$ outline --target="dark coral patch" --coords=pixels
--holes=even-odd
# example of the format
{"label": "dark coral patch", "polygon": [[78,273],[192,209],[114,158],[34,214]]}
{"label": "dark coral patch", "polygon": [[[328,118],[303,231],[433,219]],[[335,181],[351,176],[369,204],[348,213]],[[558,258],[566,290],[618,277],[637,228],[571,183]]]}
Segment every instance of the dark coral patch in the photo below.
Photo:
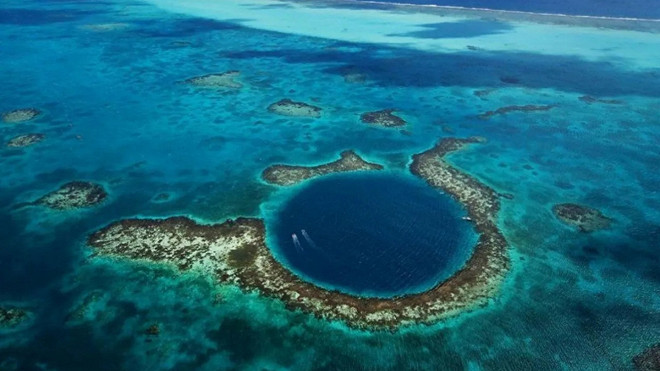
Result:
{"label": "dark coral patch", "polygon": [[532,112],[547,111],[551,109],[556,107],[556,105],[524,105],[520,106],[516,105],[499,108],[493,111],[488,111],[484,113],[477,116],[482,119],[488,119],[492,117],[492,116],[501,115],[512,112]]}
{"label": "dark coral patch", "polygon": [[45,138],[45,134],[34,133],[30,133],[32,134],[27,134],[18,136],[11,139],[7,144],[8,147],[16,148],[25,147],[32,145],[41,141]]}
{"label": "dark coral patch", "polygon": [[30,314],[28,310],[21,308],[13,306],[0,306],[0,328],[13,328],[18,326],[29,318]]}
{"label": "dark coral patch", "polygon": [[45,195],[33,203],[55,209],[62,210],[89,207],[96,205],[104,201],[107,197],[107,193],[101,185],[89,182],[79,181],[75,181],[63,184],[60,188]]}
{"label": "dark coral patch", "polygon": [[660,342],[650,347],[634,357],[633,362],[637,370],[642,371],[656,371],[660,370]]}
{"label": "dark coral patch", "polygon": [[289,99],[283,99],[279,101],[272,104],[267,108],[269,112],[277,114],[286,116],[301,117],[308,117],[317,118],[321,116],[322,108],[308,104],[303,102],[299,102],[293,101]]}
{"label": "dark coral patch", "polygon": [[407,124],[405,120],[393,114],[394,110],[392,109],[387,109],[383,110],[363,113],[360,118],[363,123],[371,124],[386,127],[395,127],[404,126]]}
{"label": "dark coral patch", "polygon": [[570,203],[565,203],[554,205],[552,209],[558,219],[565,223],[577,227],[582,232],[591,232],[602,229],[608,228],[611,224],[613,220],[603,214],[598,210],[582,205]]}
{"label": "dark coral patch", "polygon": [[592,96],[587,95],[579,97],[579,100],[587,104],[596,103],[606,104],[617,105],[623,104],[626,103],[620,100],[608,99],[603,99],[594,97]]}

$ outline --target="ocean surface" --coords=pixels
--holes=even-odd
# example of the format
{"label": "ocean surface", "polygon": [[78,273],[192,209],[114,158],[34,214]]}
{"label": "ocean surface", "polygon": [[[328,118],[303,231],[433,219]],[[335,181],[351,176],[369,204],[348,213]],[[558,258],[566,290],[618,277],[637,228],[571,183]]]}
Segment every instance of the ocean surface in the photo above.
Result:
{"label": "ocean surface", "polygon": [[[339,1],[209,0],[108,0],[102,1],[4,0],[0,9],[0,113],[30,106],[43,111],[34,121],[0,125],[0,305],[27,308],[33,315],[18,327],[0,328],[0,370],[634,370],[633,357],[660,341],[660,26],[657,20],[601,19]],[[366,201],[386,214],[361,214],[363,219],[385,220],[392,205],[373,205],[389,187],[410,189],[400,200],[408,204],[436,197],[440,204],[398,209],[420,221],[411,226],[418,236],[433,239],[443,231],[421,231],[428,221],[424,213],[440,213],[469,240],[472,232],[460,219],[466,212],[446,195],[425,187],[407,171],[412,155],[427,150],[441,138],[483,136],[487,141],[449,156],[446,161],[503,194],[497,223],[510,245],[511,269],[498,294],[484,306],[432,325],[413,325],[394,331],[363,331],[286,308],[283,303],[195,273],[182,274],[168,266],[95,257],[86,240],[91,233],[119,219],[187,216],[205,224],[242,216],[271,219],[293,205],[289,218],[312,221],[311,225],[280,226],[272,252],[312,282],[304,261],[295,266],[282,251],[294,232],[302,228],[323,248],[322,208],[337,207],[359,194],[359,182],[370,182],[359,173],[317,178],[293,187],[275,187],[261,180],[262,170],[273,164],[316,165],[334,160],[348,148],[385,167],[382,175],[410,183],[378,188]],[[628,18],[658,18],[657,0],[604,5],[587,2],[501,4],[501,9]],[[106,187],[109,199],[94,207],[65,211],[25,205],[69,181],[91,181]],[[557,220],[551,207],[568,201],[598,209],[614,221],[609,229],[584,233]],[[319,119],[273,115],[266,108],[283,97],[323,107]],[[238,70],[241,89],[198,88],[182,82],[194,76]],[[404,129],[375,127],[360,122],[361,113],[390,108],[408,122]],[[308,210],[296,206],[299,198],[341,178],[334,196],[312,202]],[[13,137],[30,133],[45,134],[44,140],[22,149],[5,146]],[[483,114],[506,106],[547,105],[548,110],[507,112],[484,119]],[[357,231],[375,230],[377,225],[350,225]],[[403,235],[388,229],[394,242]],[[481,3],[451,5],[491,7]],[[148,330],[157,323],[158,336]]]}

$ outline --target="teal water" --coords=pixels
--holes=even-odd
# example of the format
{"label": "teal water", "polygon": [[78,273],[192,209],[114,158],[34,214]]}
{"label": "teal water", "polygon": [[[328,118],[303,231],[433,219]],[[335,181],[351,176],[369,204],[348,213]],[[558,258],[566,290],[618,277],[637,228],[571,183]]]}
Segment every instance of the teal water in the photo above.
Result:
{"label": "teal water", "polygon": [[391,297],[427,291],[459,270],[468,259],[477,240],[471,224],[461,219],[466,214],[454,200],[430,188],[422,181],[400,176],[364,175],[334,176],[312,182],[294,195],[278,210],[275,217],[265,222],[271,231],[273,250],[299,275],[320,286],[361,296],[378,297]]}
{"label": "teal water", "polygon": [[[45,114],[32,122],[0,126],[2,142],[24,133],[44,133],[47,139],[26,149],[0,149],[0,302],[31,307],[35,318],[17,329],[0,331],[0,363],[4,368],[76,370],[103,369],[288,369],[311,370],[359,369],[578,370],[633,370],[632,356],[660,340],[660,285],[658,243],[660,232],[659,111],[660,79],[658,32],[630,21],[625,27],[594,27],[585,20],[570,25],[495,18],[496,27],[469,28],[483,13],[464,18],[418,10],[397,11],[327,6],[307,8],[299,3],[235,2],[212,6],[208,2],[134,1],[77,2],[9,0],[0,13],[0,36],[2,43],[0,111],[36,106]],[[210,282],[192,273],[181,276],[166,268],[92,258],[84,242],[88,234],[115,220],[136,216],[157,217],[185,214],[209,223],[236,216],[271,215],[295,190],[269,186],[260,181],[261,170],[274,163],[311,164],[332,161],[344,149],[355,149],[393,174],[404,172],[412,154],[430,148],[439,137],[485,136],[489,142],[450,156],[450,162],[514,199],[501,199],[500,226],[511,245],[512,269],[499,295],[483,308],[433,326],[414,326],[394,333],[359,331],[287,310],[281,303]],[[14,204],[30,201],[72,179],[103,183],[111,195],[101,207],[58,213],[37,207],[13,209]],[[560,202],[579,202],[597,208],[615,220],[611,229],[584,235],[554,219],[550,207]],[[192,76],[240,69],[243,88],[236,91],[198,89],[179,83]],[[319,120],[269,115],[267,105],[284,98],[310,102],[325,109]],[[392,107],[410,123],[403,132],[366,126],[359,121],[360,113]],[[481,121],[477,115],[506,105],[553,104],[557,107],[545,112],[505,114]],[[81,319],[71,320],[70,312],[88,297],[96,299]],[[586,103],[579,97],[621,100],[622,104]],[[153,322],[161,324],[161,335],[149,336],[144,333]],[[362,74],[364,83],[346,83],[346,73]],[[168,202],[151,202],[163,191],[173,195]],[[443,37],[439,23],[447,23],[452,37]]]}

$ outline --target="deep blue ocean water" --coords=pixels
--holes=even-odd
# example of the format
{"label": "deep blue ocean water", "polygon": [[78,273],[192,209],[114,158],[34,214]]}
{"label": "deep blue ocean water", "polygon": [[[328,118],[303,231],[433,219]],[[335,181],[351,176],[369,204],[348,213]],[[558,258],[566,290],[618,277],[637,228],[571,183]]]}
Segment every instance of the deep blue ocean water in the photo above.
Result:
{"label": "deep blue ocean water", "polygon": [[[219,13],[205,2],[203,19],[187,8],[169,12],[166,1],[67,1],[7,0],[0,11],[0,111],[33,106],[45,112],[38,120],[16,125],[0,124],[1,143],[23,133],[44,133],[47,139],[27,149],[0,148],[0,303],[30,307],[35,317],[20,328],[0,330],[0,369],[37,370],[193,370],[421,370],[635,370],[631,357],[660,340],[660,168],[659,144],[660,48],[658,34],[629,21],[624,27],[595,27],[574,19],[572,25],[501,19],[487,12],[463,19],[428,15],[427,11],[384,13],[370,9],[320,7],[313,16],[291,13],[297,5],[224,2]],[[414,326],[395,332],[359,331],[286,309],[282,303],[189,273],[181,275],[169,268],[95,258],[84,243],[89,233],[122,218],[185,215],[210,223],[238,216],[271,217],[302,188],[271,187],[259,179],[263,169],[275,163],[312,165],[334,160],[342,150],[354,149],[370,161],[382,163],[393,177],[407,171],[410,155],[430,148],[440,137],[483,135],[488,141],[451,156],[447,160],[512,199],[503,199],[498,223],[511,245],[512,270],[498,295],[486,307],[431,326]],[[58,213],[38,207],[14,209],[15,204],[31,201],[73,179],[99,182],[109,190],[109,199],[97,208]],[[559,222],[552,214],[552,204],[577,201],[599,209],[615,221],[609,230],[585,234]],[[240,69],[244,88],[237,91],[198,90],[180,83],[192,76]],[[268,114],[267,105],[286,97],[323,106],[321,119],[289,118]],[[359,121],[360,113],[392,107],[410,123],[403,132],[366,126]],[[556,107],[546,112],[511,113],[482,120],[477,115],[506,105],[550,104]],[[90,297],[93,303],[81,318],[72,321],[71,313]],[[160,336],[147,336],[144,331],[155,322],[161,325]],[[361,73],[364,83],[347,83],[346,73]],[[152,202],[162,191],[173,195],[168,202]],[[584,95],[620,103],[584,102]]]}
{"label": "deep blue ocean water", "polygon": [[420,180],[378,175],[333,176],[313,182],[291,198],[278,212],[272,226],[278,254],[298,273],[325,287],[364,296],[388,297],[426,291],[461,268],[469,256],[476,239],[469,223],[460,218],[466,214],[452,199],[432,189]]}

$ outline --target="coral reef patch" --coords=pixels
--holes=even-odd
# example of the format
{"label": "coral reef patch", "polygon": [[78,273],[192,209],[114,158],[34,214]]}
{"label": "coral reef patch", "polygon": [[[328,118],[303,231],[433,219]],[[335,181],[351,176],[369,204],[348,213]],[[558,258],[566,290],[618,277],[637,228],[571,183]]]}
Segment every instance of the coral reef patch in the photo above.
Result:
{"label": "coral reef patch", "polygon": [[35,118],[41,114],[41,111],[35,108],[21,108],[23,109],[18,109],[2,113],[2,121],[6,123],[19,123],[29,121]]}
{"label": "coral reef patch", "polygon": [[361,121],[365,123],[385,127],[397,127],[404,126],[407,124],[405,120],[393,114],[394,110],[392,109],[385,109],[383,110],[363,113],[360,117]]}
{"label": "coral reef patch", "polygon": [[0,329],[7,328],[5,329],[10,329],[18,326],[22,323],[29,319],[31,313],[26,309],[13,306],[5,305],[0,305]]}
{"label": "coral reef patch", "polygon": [[277,185],[286,186],[293,185],[314,177],[335,173],[353,171],[378,170],[382,170],[384,166],[374,163],[368,162],[361,158],[358,154],[351,150],[348,150],[341,153],[338,160],[328,163],[315,166],[306,166],[284,165],[280,164],[270,166],[263,171],[262,175],[262,179],[268,183]]}
{"label": "coral reef patch", "polygon": [[45,138],[44,134],[35,133],[26,134],[17,136],[11,139],[7,143],[7,147],[17,148],[26,147],[39,142]]}
{"label": "coral reef patch", "polygon": [[197,87],[216,88],[223,88],[238,89],[242,87],[243,85],[235,80],[240,74],[240,71],[228,71],[221,73],[213,74],[209,74],[201,76],[191,78],[184,81],[184,83],[192,85]]}
{"label": "coral reef patch", "polygon": [[108,32],[124,30],[131,26],[127,23],[122,23],[119,22],[115,23],[105,23],[89,24],[80,26],[81,29],[89,31],[98,32]]}
{"label": "coral reef patch", "polygon": [[552,207],[553,212],[558,219],[567,224],[578,228],[582,232],[586,232],[586,233],[608,228],[611,224],[613,220],[598,210],[582,205],[571,203],[556,204]]}
{"label": "coral reef patch", "polygon": [[506,114],[512,112],[532,112],[547,111],[556,107],[556,105],[523,105],[521,106],[517,105],[508,106],[499,108],[493,111],[488,111],[479,115],[478,117],[485,120],[497,115],[501,115]]}
{"label": "coral reef patch", "polygon": [[595,103],[607,104],[616,105],[624,104],[625,102],[621,100],[607,99],[598,98],[591,96],[585,95],[587,96],[583,96],[579,97],[579,100],[583,102],[588,104]]}
{"label": "coral reef patch", "polygon": [[279,101],[272,104],[268,107],[268,111],[275,114],[287,116],[300,117],[305,117],[318,118],[321,116],[322,108],[308,104],[303,102],[299,102],[293,101],[289,99],[283,99]]}
{"label": "coral reef patch", "polygon": [[89,182],[81,181],[73,181],[63,185],[58,189],[47,194],[35,201],[34,204],[45,206],[54,209],[63,210],[90,207],[98,204],[104,201],[107,197],[107,193],[101,185]]}

